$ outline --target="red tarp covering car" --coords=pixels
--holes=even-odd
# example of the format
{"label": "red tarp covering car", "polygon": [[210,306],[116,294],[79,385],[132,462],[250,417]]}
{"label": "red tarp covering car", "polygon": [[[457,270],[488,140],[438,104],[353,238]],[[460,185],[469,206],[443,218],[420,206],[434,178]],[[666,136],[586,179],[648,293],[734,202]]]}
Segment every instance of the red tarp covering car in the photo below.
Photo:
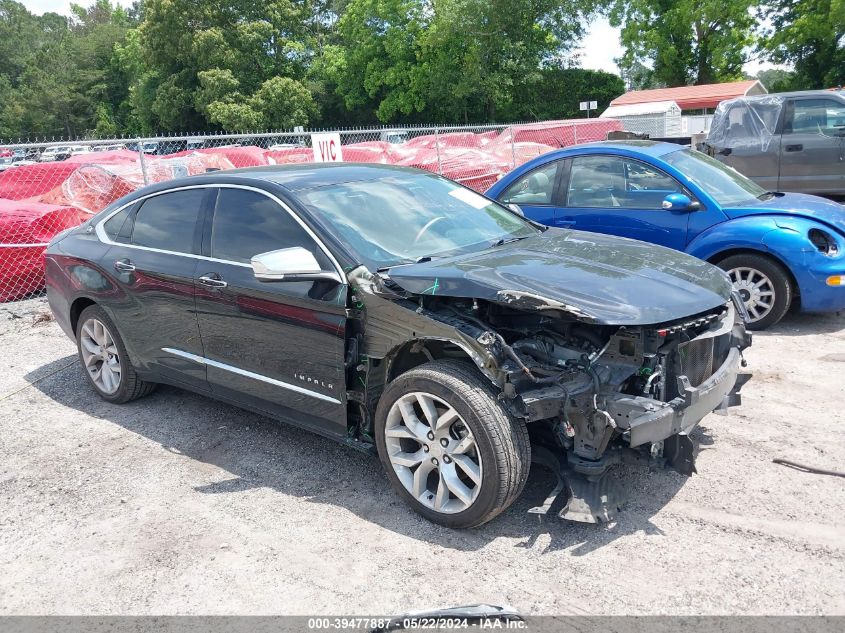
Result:
{"label": "red tarp covering car", "polygon": [[306,147],[291,147],[267,151],[266,155],[270,164],[291,164],[313,162],[313,149]]}
{"label": "red tarp covering car", "polygon": [[[255,146],[236,146],[232,147],[207,148],[194,150],[201,155],[217,155],[225,159],[231,163],[233,167],[237,168],[267,165],[268,163],[266,150]],[[178,153],[163,158],[175,157],[179,157],[186,153]]]}
{"label": "red tarp covering car", "polygon": [[164,182],[175,178],[205,173],[212,170],[233,169],[233,163],[221,153],[186,152],[171,156],[146,156],[142,167],[134,152],[115,152],[106,161],[90,161],[85,164],[79,164],[58,187],[36,198],[40,202],[63,205],[72,205],[89,214],[98,212],[117,199],[143,186],[146,178],[147,183]]}
{"label": "red tarp covering car", "polygon": [[477,148],[441,148],[441,150],[424,148],[406,148],[404,152],[405,156],[394,164],[420,168],[435,172],[439,171],[445,176],[479,191],[484,191],[501,177],[510,167],[510,162],[498,158],[493,154]]}
{"label": "red tarp covering car", "polygon": [[364,142],[347,145],[342,147],[342,153],[344,161],[349,162],[358,162],[390,164],[396,161],[393,155],[394,145],[383,141],[373,141],[371,142]]}
{"label": "red tarp covering car", "polygon": [[57,163],[37,164],[22,166],[0,172],[0,199],[19,200],[36,197],[43,194],[60,185],[73,171],[79,167],[79,163],[70,163],[64,161]]}
{"label": "red tarp covering car", "polygon": [[81,220],[78,211],[74,207],[51,205],[39,203],[0,199],[0,302],[13,301],[44,288],[43,255],[46,243],[59,232],[78,225]]}
{"label": "red tarp covering car", "polygon": [[623,130],[622,122],[612,119],[602,119],[587,119],[552,121],[530,124],[525,124],[510,126],[501,133],[495,142],[504,143],[510,143],[512,138],[515,142],[535,142],[559,148],[581,143],[606,140],[608,132]]}
{"label": "red tarp covering car", "polygon": [[[232,146],[184,151],[165,156],[145,155],[143,167],[138,152],[127,150],[84,153],[59,162],[21,166],[0,173],[0,301],[14,300],[43,287],[42,246],[26,246],[45,243],[61,230],[74,226],[119,198],[144,185],[217,170],[264,165],[313,162],[313,150],[308,147],[283,147],[267,150],[254,146]],[[478,133],[460,131],[421,135],[400,144],[375,141],[343,145],[343,161],[404,165],[438,172],[482,193],[513,167],[559,147],[605,139],[608,132],[622,129],[622,123],[612,119],[584,119],[509,126],[500,132],[494,130]]]}
{"label": "red tarp covering car", "polygon": [[444,133],[425,135],[416,137],[403,144],[407,147],[418,147],[435,148],[439,145],[442,148],[450,148],[454,147],[465,148],[475,148],[480,147],[495,138],[497,133],[493,133],[492,137],[470,132],[444,132]]}

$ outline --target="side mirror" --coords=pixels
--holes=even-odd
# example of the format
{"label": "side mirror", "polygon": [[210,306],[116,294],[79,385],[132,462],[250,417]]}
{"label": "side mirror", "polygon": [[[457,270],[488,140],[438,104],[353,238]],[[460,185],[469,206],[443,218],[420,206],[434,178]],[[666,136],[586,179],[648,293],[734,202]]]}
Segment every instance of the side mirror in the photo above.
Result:
{"label": "side mirror", "polygon": [[677,211],[696,211],[700,209],[700,205],[697,201],[693,202],[687,195],[680,193],[673,193],[666,196],[662,202],[662,207],[664,210]]}
{"label": "side mirror", "polygon": [[313,254],[307,249],[300,247],[293,247],[262,253],[254,256],[251,260],[251,264],[255,277],[262,281],[300,281],[333,280],[341,283],[336,272],[323,271]]}
{"label": "side mirror", "polygon": [[522,217],[526,217],[525,216],[524,212],[518,204],[514,203],[508,203],[507,205],[510,210]]}

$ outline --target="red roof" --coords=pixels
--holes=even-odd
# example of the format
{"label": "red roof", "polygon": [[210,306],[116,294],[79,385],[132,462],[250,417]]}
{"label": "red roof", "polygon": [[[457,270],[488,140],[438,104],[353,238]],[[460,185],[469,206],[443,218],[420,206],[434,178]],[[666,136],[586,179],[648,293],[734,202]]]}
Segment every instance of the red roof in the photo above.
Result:
{"label": "red roof", "polygon": [[745,81],[655,89],[628,92],[612,101],[610,105],[613,106],[665,101],[675,101],[682,110],[708,108],[715,108],[721,101],[745,95],[757,84],[759,88],[753,94],[766,93],[765,88],[756,80]]}

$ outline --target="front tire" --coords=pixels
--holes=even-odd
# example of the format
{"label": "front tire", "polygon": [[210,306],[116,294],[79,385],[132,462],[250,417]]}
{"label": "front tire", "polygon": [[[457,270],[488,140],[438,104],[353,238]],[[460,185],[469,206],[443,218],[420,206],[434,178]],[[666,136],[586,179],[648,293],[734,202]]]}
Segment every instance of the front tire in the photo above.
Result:
{"label": "front tire", "polygon": [[522,491],[528,476],[531,461],[529,437],[525,423],[509,414],[499,400],[491,384],[471,364],[450,360],[428,362],[401,375],[388,385],[380,399],[375,418],[376,443],[380,460],[393,486],[402,498],[417,512],[433,522],[452,528],[474,527],[489,521],[508,507]]}
{"label": "front tire", "polygon": [[778,323],[789,310],[794,294],[792,283],[786,270],[780,264],[765,256],[747,253],[727,257],[719,262],[718,266],[727,272],[730,277],[735,291],[739,292],[746,306],[750,319],[746,326],[750,330],[763,330]]}
{"label": "front tire", "polygon": [[122,404],[149,394],[156,385],[142,380],[137,375],[131,363],[124,344],[114,324],[104,310],[99,305],[91,305],[83,310],[78,319],[76,337],[79,357],[89,384],[93,387],[100,397],[109,402]]}

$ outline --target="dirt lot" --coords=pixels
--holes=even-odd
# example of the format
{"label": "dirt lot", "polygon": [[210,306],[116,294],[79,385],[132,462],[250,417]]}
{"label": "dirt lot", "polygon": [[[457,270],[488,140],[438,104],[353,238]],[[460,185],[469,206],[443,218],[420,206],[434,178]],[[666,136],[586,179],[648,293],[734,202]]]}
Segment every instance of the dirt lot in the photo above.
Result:
{"label": "dirt lot", "polygon": [[530,614],[604,613],[609,614],[845,614],[845,479],[804,473],[771,462],[778,455],[826,468],[845,468],[845,316],[791,316],[775,330],[758,336],[747,357],[756,377],[744,390],[745,405],[726,417],[710,415],[696,434],[701,447],[696,477],[626,468],[619,471],[630,483],[631,499],[614,526],[578,525],[525,514],[547,491],[551,480],[536,468],[522,497],[507,513],[476,531],[453,532],[428,523],[409,511],[392,492],[376,460],[330,441],[173,388],[160,388],[150,398],[117,407],[101,401],[83,380],[73,345],[51,321],[38,322],[47,304],[34,299],[0,307],[0,614],[62,613],[131,614],[235,614],[392,613],[472,602],[506,603]]}

